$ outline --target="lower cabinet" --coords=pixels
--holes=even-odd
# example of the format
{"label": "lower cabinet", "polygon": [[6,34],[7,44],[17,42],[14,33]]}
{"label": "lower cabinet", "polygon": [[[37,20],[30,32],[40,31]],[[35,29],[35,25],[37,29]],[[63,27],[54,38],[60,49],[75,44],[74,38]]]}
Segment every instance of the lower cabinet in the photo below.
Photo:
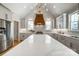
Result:
{"label": "lower cabinet", "polygon": [[[68,41],[66,36],[64,36],[58,35],[58,41],[69,47],[70,46],[69,43],[71,42]],[[68,44],[67,45],[67,43],[68,43]]]}
{"label": "lower cabinet", "polygon": [[52,38],[57,39],[58,39],[58,34],[50,33],[45,33],[51,36]]}
{"label": "lower cabinet", "polygon": [[4,52],[4,47],[3,42],[4,41],[0,40],[0,54],[3,50]]}
{"label": "lower cabinet", "polygon": [[65,42],[67,47],[71,48],[72,49],[73,49],[73,45],[72,38],[66,37],[66,42]]}
{"label": "lower cabinet", "polygon": [[72,39],[72,49],[78,53],[79,53],[79,40],[75,39]]}
{"label": "lower cabinet", "polygon": [[60,42],[69,48],[75,51],[75,52],[79,52],[79,40],[72,38],[61,35],[58,35],[58,41]]}
{"label": "lower cabinet", "polygon": [[0,34],[0,53],[7,49],[6,45],[6,41],[4,37],[5,35],[4,34]]}
{"label": "lower cabinet", "polygon": [[20,33],[20,40],[24,40],[25,39],[31,35],[31,33]]}
{"label": "lower cabinet", "polygon": [[53,38],[58,40],[58,34],[53,34]]}
{"label": "lower cabinet", "polygon": [[13,46],[13,41],[10,39],[11,40],[7,40],[6,44],[7,43],[6,45],[8,49],[9,48]]}
{"label": "lower cabinet", "polygon": [[64,43],[64,38],[60,35],[58,35],[58,40],[59,42]]}
{"label": "lower cabinet", "polygon": [[79,53],[79,39],[71,38],[73,37],[69,37],[62,35],[56,34],[52,34],[49,36],[53,36],[52,37],[60,42],[69,48],[73,50],[78,53]]}

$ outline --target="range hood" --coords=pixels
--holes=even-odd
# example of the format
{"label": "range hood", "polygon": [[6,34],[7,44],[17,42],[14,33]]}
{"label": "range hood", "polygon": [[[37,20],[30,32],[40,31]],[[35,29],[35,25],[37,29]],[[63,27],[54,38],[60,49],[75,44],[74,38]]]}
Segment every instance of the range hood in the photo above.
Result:
{"label": "range hood", "polygon": [[45,25],[45,23],[44,19],[43,14],[36,14],[36,17],[34,23],[36,25]]}
{"label": "range hood", "polygon": [[42,8],[42,4],[38,4],[35,11],[36,15],[36,17],[34,23],[36,25],[45,25],[45,21],[43,15],[43,10],[45,9]]}

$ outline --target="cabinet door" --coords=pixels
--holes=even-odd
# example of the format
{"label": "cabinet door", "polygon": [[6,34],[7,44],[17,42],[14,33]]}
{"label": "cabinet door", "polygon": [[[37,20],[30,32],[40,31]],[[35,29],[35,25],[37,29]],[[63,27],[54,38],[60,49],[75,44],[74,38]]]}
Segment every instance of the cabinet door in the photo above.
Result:
{"label": "cabinet door", "polygon": [[0,19],[0,27],[4,28],[5,27],[4,24],[5,23],[4,19]]}
{"label": "cabinet door", "polygon": [[53,34],[53,37],[58,40],[58,34]]}
{"label": "cabinet door", "polygon": [[55,34],[50,35],[53,37],[51,38],[57,39],[56,36],[58,35]]}
{"label": "cabinet door", "polygon": [[62,36],[61,39],[63,44],[66,45],[66,36]]}
{"label": "cabinet door", "polygon": [[26,38],[26,34],[22,33],[20,35],[20,40],[24,40]]}
{"label": "cabinet door", "polygon": [[59,35],[58,36],[58,41],[65,45],[65,46],[70,47],[71,40],[69,40],[69,38],[65,36]]}
{"label": "cabinet door", "polygon": [[75,39],[72,40],[73,46],[73,48],[74,50],[79,52],[79,40]]}
{"label": "cabinet door", "polygon": [[4,36],[2,35],[0,35],[0,53],[3,52],[5,47],[4,42]]}
{"label": "cabinet door", "polygon": [[60,36],[60,40],[62,44],[63,43],[65,46],[66,44],[66,37],[64,36]]}
{"label": "cabinet door", "polygon": [[66,46],[67,46],[73,50],[76,51],[78,50],[79,52],[79,40],[73,39],[75,38],[68,38],[70,37],[66,38]]}
{"label": "cabinet door", "polygon": [[20,33],[20,40],[24,40],[32,34],[30,33],[26,33],[28,34],[24,33]]}
{"label": "cabinet door", "polygon": [[58,41],[63,44],[64,43],[63,38],[61,35],[58,35]]}
{"label": "cabinet door", "polygon": [[49,35],[53,38],[57,40],[58,38],[58,34],[50,33],[47,34]]}
{"label": "cabinet door", "polygon": [[65,37],[65,44],[67,47],[72,48],[73,47],[72,40],[71,38],[67,37]]}
{"label": "cabinet door", "polygon": [[58,35],[58,41],[61,42],[61,35]]}

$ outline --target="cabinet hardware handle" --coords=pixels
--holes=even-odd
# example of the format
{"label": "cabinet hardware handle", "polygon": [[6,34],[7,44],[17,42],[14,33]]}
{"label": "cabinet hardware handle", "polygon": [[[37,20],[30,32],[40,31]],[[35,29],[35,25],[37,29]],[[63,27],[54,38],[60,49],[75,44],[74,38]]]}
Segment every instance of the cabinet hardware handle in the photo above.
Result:
{"label": "cabinet hardware handle", "polygon": [[71,43],[70,42],[70,47],[73,48],[73,44]]}

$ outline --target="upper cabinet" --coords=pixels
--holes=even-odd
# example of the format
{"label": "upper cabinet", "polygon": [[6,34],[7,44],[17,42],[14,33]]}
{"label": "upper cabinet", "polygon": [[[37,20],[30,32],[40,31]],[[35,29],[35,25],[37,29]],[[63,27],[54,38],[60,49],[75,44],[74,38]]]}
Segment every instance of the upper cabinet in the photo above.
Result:
{"label": "upper cabinet", "polygon": [[0,18],[3,19],[8,20],[6,19],[11,20],[12,16],[12,12],[8,9],[2,5],[0,3]]}
{"label": "upper cabinet", "polygon": [[67,14],[65,13],[56,18],[56,28],[59,29],[65,29],[67,26],[66,22],[67,24]]}
{"label": "upper cabinet", "polygon": [[69,24],[70,28],[69,26],[71,32],[72,31],[79,31],[79,11],[76,11],[70,14],[69,15],[69,23],[70,25]]}

